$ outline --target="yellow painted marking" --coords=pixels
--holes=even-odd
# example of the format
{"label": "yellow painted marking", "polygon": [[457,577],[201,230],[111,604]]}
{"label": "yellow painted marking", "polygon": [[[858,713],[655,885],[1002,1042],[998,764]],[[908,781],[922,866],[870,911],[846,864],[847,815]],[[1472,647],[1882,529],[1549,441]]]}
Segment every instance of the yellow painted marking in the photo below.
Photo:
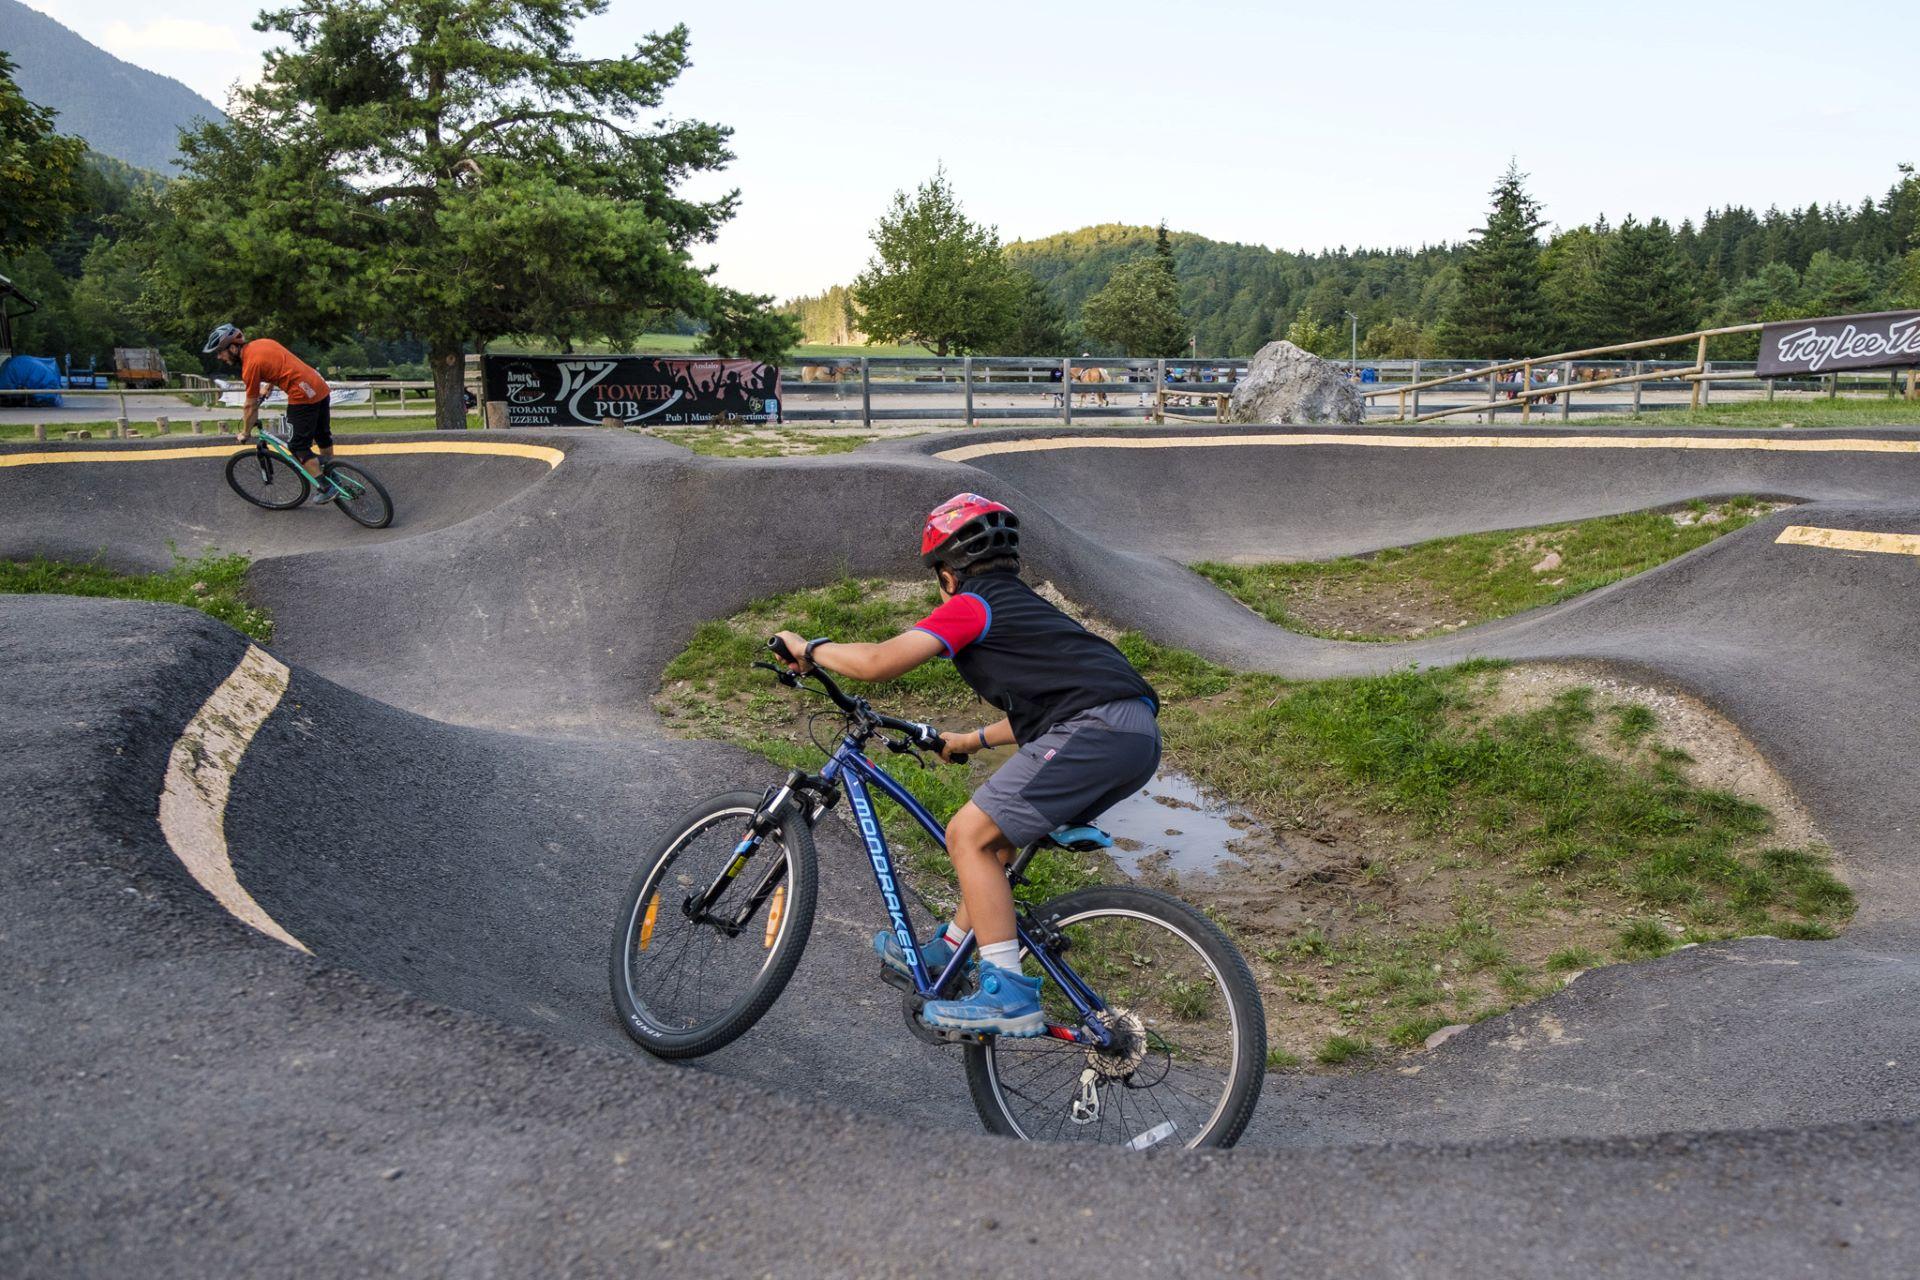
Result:
{"label": "yellow painted marking", "polygon": [[1794,525],[1784,529],[1776,539],[1776,543],[1855,551],[1909,555],[1920,557],[1920,535],[1883,533]]}
{"label": "yellow painted marking", "polygon": [[1642,436],[1540,436],[1532,435],[1428,436],[1349,433],[1318,433],[1183,437],[1090,436],[1016,440],[969,445],[936,453],[937,458],[959,462],[1000,454],[1076,449],[1180,449],[1225,447],[1326,445],[1383,448],[1653,449],[1820,452],[1920,453],[1920,439],[1883,440],[1858,438]]}
{"label": "yellow painted marking", "polygon": [[[519,457],[547,462],[550,468],[557,468],[566,456],[563,451],[553,447],[510,442],[486,441],[419,441],[372,444],[341,444],[335,447],[336,455],[350,456],[439,453]],[[163,461],[227,457],[243,446],[231,444],[158,449],[86,450],[26,453],[0,453],[0,467],[103,462],[115,463]]]}
{"label": "yellow painted marking", "polygon": [[170,847],[197,882],[230,914],[263,934],[304,952],[309,949],[275,922],[239,882],[231,862],[224,824],[233,778],[252,739],[280,701],[288,686],[289,668],[251,644],[238,664],[189,722],[171,752],[158,810],[159,824]]}

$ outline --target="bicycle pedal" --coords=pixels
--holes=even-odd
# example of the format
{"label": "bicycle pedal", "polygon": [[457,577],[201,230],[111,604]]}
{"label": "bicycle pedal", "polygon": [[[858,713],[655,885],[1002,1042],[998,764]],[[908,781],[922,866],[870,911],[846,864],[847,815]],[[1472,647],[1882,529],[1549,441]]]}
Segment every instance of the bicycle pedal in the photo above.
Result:
{"label": "bicycle pedal", "polygon": [[898,972],[882,962],[880,969],[880,975],[883,981],[903,991],[912,992],[916,989],[910,978]]}

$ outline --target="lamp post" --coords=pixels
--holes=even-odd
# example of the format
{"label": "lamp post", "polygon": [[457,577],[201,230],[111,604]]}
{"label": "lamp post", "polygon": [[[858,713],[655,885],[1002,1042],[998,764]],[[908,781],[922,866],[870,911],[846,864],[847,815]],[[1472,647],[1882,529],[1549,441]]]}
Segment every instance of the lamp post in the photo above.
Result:
{"label": "lamp post", "polygon": [[1350,320],[1350,357],[1349,372],[1350,378],[1357,370],[1357,315],[1350,311],[1343,311],[1343,315]]}

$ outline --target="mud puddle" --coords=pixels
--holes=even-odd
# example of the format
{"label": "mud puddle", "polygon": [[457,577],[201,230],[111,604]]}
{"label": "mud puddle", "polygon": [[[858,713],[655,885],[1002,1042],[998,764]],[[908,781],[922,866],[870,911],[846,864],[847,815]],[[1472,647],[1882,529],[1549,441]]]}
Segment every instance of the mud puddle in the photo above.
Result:
{"label": "mud puddle", "polygon": [[1109,854],[1120,871],[1133,880],[1148,876],[1210,874],[1230,866],[1243,865],[1233,848],[1256,824],[1245,812],[1218,800],[1178,772],[1161,771],[1141,790],[1110,807],[1098,822],[1116,841]]}

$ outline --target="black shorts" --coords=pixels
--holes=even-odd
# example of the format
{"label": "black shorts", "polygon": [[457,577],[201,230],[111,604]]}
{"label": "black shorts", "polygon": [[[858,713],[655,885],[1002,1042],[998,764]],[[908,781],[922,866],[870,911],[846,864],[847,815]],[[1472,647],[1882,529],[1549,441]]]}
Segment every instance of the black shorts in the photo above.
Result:
{"label": "black shorts", "polygon": [[286,415],[286,422],[290,432],[289,448],[296,458],[304,461],[313,455],[314,447],[332,448],[333,442],[330,427],[330,400],[324,399],[315,403],[289,406]]}

